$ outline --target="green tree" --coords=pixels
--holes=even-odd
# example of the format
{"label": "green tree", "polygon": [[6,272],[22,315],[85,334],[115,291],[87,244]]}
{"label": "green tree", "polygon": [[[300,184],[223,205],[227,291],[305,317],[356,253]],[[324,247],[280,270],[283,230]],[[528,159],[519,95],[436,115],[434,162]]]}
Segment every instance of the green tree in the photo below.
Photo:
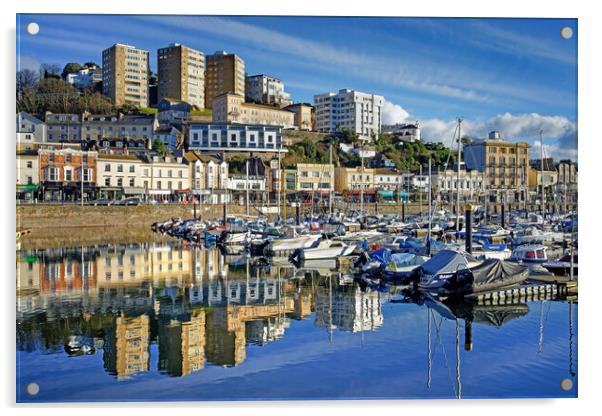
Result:
{"label": "green tree", "polygon": [[167,149],[163,141],[159,139],[155,139],[152,146],[154,151],[161,155],[163,155],[166,153]]}
{"label": "green tree", "polygon": [[70,62],[65,65],[62,71],[61,75],[62,79],[66,80],[68,74],[73,74],[78,72],[83,67],[78,63],[74,62]]}

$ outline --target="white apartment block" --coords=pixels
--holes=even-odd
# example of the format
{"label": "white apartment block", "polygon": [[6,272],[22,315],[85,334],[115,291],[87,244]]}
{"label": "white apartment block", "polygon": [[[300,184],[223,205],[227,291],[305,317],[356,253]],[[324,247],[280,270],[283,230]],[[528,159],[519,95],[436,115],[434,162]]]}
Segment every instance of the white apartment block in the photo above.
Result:
{"label": "white apartment block", "polygon": [[292,100],[289,93],[284,92],[284,84],[280,79],[264,74],[258,74],[260,75],[247,76],[245,88],[246,101],[252,101],[263,104],[275,104],[284,107],[292,104]]}
{"label": "white apartment block", "polygon": [[385,97],[377,95],[356,91],[349,89],[342,89],[337,93],[330,92],[314,96],[314,105],[316,109],[316,130],[323,132],[333,132],[347,129],[351,131],[368,137],[380,133],[382,122],[382,109]]}

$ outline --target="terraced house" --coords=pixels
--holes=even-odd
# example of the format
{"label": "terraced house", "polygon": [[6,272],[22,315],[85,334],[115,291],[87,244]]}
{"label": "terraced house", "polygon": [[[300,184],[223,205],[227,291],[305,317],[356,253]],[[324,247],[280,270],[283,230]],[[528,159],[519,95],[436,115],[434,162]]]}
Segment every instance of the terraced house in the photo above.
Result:
{"label": "terraced house", "polygon": [[40,192],[42,200],[79,200],[83,197],[85,199],[93,199],[96,194],[96,174],[97,152],[91,151],[82,151],[69,148],[62,149],[39,149],[39,170]]}

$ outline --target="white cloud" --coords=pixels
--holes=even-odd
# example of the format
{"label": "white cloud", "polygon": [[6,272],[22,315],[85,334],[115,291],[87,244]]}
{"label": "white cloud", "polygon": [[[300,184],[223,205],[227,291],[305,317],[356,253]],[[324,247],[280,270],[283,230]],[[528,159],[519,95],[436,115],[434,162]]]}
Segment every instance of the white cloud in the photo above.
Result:
{"label": "white cloud", "polygon": [[[539,132],[543,129],[544,147],[544,156],[559,159],[569,158],[577,161],[577,149],[578,137],[577,124],[563,116],[540,115],[536,113],[520,114],[503,113],[490,118],[473,120],[465,119],[462,124],[462,136],[466,135],[472,138],[486,138],[489,132],[496,130],[500,132],[503,138],[513,141],[521,140],[529,142],[533,147],[531,154],[533,158],[539,158],[540,151]],[[428,141],[441,142],[450,147],[456,132],[457,120],[445,120],[434,118],[420,120],[422,140]],[[386,117],[393,117],[398,114],[398,118],[402,116],[404,120],[412,119],[412,115],[408,114],[401,106],[386,101],[383,110],[383,123],[388,124]]]}
{"label": "white cloud", "polygon": [[382,123],[386,125],[392,125],[398,123],[404,123],[409,116],[409,113],[403,108],[399,105],[385,100],[383,104],[382,113]]}

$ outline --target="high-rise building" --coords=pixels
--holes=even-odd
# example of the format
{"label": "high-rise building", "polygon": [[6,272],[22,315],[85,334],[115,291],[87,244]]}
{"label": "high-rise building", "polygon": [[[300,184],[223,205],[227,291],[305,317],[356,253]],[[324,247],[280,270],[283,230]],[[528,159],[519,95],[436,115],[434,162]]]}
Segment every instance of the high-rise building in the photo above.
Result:
{"label": "high-rise building", "polygon": [[220,51],[206,57],[205,82],[205,108],[211,108],[213,99],[218,95],[225,93],[231,93],[238,94],[245,97],[245,63],[240,57],[234,54],[228,54],[224,51]]}
{"label": "high-rise building", "polygon": [[380,133],[382,122],[382,109],[384,101],[384,97],[378,95],[360,92],[349,89],[342,89],[336,94],[330,92],[314,96],[314,100],[316,123],[316,130],[323,132],[333,132],[345,129],[358,134],[366,136],[371,136]]}
{"label": "high-rise building", "polygon": [[180,44],[172,43],[167,47],[158,49],[158,100],[165,98],[170,98],[180,100],[204,109],[205,105],[204,91],[205,85],[205,58],[203,53]]}
{"label": "high-rise building", "polygon": [[149,51],[136,48],[133,46],[121,44],[115,44],[102,52],[103,90],[103,94],[112,99],[116,105],[132,104],[136,106],[145,107],[149,106],[149,93],[148,78],[150,70],[149,67]]}
{"label": "high-rise building", "polygon": [[260,75],[247,76],[245,87],[246,100],[262,104],[270,104],[284,107],[292,104],[292,100],[289,93],[284,92],[284,83],[279,79],[269,75],[259,74]]}

